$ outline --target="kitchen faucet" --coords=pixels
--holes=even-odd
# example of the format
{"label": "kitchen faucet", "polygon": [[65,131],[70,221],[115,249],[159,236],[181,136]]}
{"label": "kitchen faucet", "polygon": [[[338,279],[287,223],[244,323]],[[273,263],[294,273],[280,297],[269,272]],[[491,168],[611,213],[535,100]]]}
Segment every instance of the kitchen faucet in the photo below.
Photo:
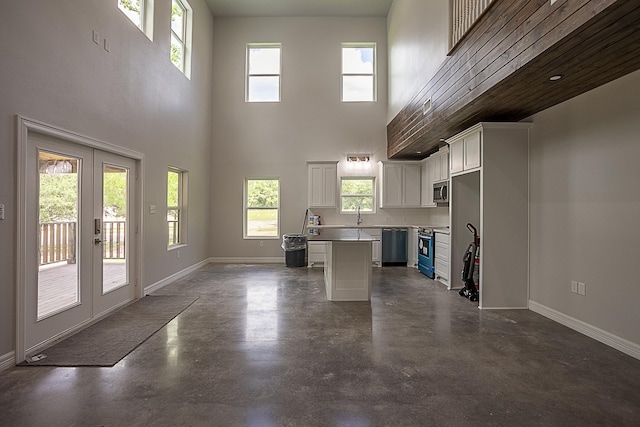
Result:
{"label": "kitchen faucet", "polygon": [[358,205],[356,210],[357,216],[357,225],[359,225],[363,222],[362,221],[360,210],[360,206]]}

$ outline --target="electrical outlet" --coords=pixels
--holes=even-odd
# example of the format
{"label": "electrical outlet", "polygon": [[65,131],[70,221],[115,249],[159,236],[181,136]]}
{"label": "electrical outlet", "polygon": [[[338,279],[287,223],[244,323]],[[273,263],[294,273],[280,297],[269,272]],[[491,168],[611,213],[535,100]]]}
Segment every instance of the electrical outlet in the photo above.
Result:
{"label": "electrical outlet", "polygon": [[152,204],[150,205],[149,206],[149,214],[156,214],[157,210],[157,209],[156,205]]}
{"label": "electrical outlet", "polygon": [[0,204],[0,220],[4,220],[5,218],[5,206],[4,204]]}
{"label": "electrical outlet", "polygon": [[578,293],[578,282],[573,280],[571,282],[571,292],[574,293]]}
{"label": "electrical outlet", "polygon": [[94,43],[98,45],[99,43],[99,33],[98,35],[97,31],[93,30],[92,35],[92,39]]}
{"label": "electrical outlet", "polygon": [[259,244],[260,247],[263,247],[264,246],[264,242],[262,241],[260,241]]}
{"label": "electrical outlet", "polygon": [[581,282],[578,282],[578,294],[584,296],[586,295],[586,287],[585,283]]}
{"label": "electrical outlet", "polygon": [[180,259],[180,252],[178,249],[176,252],[177,255],[177,259]]}

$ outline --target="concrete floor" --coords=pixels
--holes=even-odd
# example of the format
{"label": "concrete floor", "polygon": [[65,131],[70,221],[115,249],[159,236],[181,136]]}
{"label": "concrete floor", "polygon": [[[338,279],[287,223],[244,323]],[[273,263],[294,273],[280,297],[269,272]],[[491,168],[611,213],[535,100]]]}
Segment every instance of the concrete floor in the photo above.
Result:
{"label": "concrete floor", "polygon": [[372,303],[331,303],[325,299],[322,270],[271,265],[211,265],[155,293],[159,294],[199,295],[200,299],[113,368],[72,368],[16,367],[0,373],[0,426],[124,426],[151,425],[290,426],[390,426],[541,425],[545,426],[640,425],[640,362],[617,351],[527,310],[480,311],[471,303],[412,269],[400,267],[374,269]]}

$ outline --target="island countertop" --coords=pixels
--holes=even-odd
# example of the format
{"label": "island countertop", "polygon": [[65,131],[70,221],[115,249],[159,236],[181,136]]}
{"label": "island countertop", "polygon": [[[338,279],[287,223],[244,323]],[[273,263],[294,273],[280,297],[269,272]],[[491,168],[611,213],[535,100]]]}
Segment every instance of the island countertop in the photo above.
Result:
{"label": "island countertop", "polygon": [[362,242],[367,242],[380,241],[380,237],[372,236],[358,228],[323,228],[319,235],[308,235],[308,241],[325,241]]}

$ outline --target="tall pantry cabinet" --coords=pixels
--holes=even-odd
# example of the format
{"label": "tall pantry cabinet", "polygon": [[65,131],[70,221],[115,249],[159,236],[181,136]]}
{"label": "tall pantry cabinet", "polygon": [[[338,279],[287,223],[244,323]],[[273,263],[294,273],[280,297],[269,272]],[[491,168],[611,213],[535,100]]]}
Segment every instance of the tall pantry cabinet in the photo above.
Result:
{"label": "tall pantry cabinet", "polygon": [[452,287],[462,287],[459,273],[463,267],[463,254],[474,236],[466,229],[466,223],[472,223],[478,229],[480,238],[479,308],[528,308],[528,246],[529,176],[528,160],[530,123],[492,123],[482,122],[454,136],[446,141],[450,149],[450,210],[451,278],[459,283],[452,283]]}

